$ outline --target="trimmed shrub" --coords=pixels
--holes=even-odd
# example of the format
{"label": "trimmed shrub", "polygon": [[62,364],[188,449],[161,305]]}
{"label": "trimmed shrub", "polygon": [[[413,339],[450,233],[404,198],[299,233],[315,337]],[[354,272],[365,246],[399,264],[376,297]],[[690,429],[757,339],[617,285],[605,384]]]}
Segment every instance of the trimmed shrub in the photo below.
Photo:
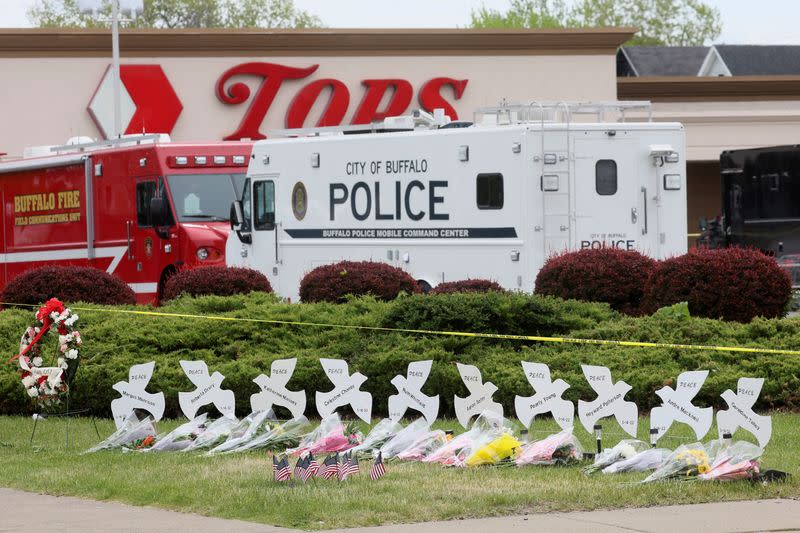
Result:
{"label": "trimmed shrub", "polygon": [[343,261],[337,263],[319,266],[306,274],[301,281],[299,295],[302,302],[326,302],[343,303],[348,295],[360,296],[371,295],[377,299],[386,301],[395,299],[401,292],[410,293],[419,293],[420,289],[415,279],[403,270],[384,263],[367,261]]}
{"label": "trimmed shrub", "polygon": [[124,281],[101,270],[89,267],[67,266],[46,266],[25,271],[7,284],[2,294],[2,301],[17,304],[39,305],[54,297],[67,303],[82,302],[110,305],[132,305],[136,303],[135,293]]}
{"label": "trimmed shrub", "polygon": [[683,301],[687,302],[692,316],[717,318],[747,323],[757,316],[772,318],[783,316],[792,294],[790,275],[771,258],[754,249],[732,248],[717,249],[695,248],[687,254],[662,261],[655,269],[646,286],[646,309],[652,313],[659,308]]}
{"label": "trimmed shrub", "polygon": [[543,335],[562,334],[573,330],[590,328],[602,322],[619,316],[605,304],[562,300],[558,298],[505,292],[489,292],[485,293],[464,293],[444,294],[434,297],[415,295],[395,301],[384,317],[383,326],[396,328],[507,334],[516,335]]}
{"label": "trimmed shrub", "polygon": [[254,291],[268,293],[272,292],[271,284],[265,275],[255,270],[246,268],[219,266],[203,266],[179,272],[170,277],[166,283],[164,289],[163,300],[170,300],[176,298],[182,294],[197,296],[209,295],[226,296],[237,294],[246,294]]}
{"label": "trimmed shrub", "polygon": [[535,281],[535,293],[563,298],[608,303],[613,309],[629,315],[642,315],[641,306],[645,284],[656,264],[654,260],[636,251],[629,251],[612,248],[601,248],[566,252],[550,257],[539,272]]}
{"label": "trimmed shrub", "polygon": [[504,292],[504,290],[497,282],[486,279],[468,279],[458,281],[444,282],[438,285],[430,291],[430,294],[468,293],[473,292],[481,293],[488,292]]}

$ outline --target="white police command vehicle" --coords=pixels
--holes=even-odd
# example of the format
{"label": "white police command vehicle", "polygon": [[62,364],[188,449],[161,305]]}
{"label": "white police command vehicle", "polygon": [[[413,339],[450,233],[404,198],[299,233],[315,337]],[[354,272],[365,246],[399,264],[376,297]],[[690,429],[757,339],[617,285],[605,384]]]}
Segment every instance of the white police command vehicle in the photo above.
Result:
{"label": "white police command vehicle", "polygon": [[[510,290],[533,291],[535,276],[549,255],[563,250],[608,247],[640,251],[658,259],[687,251],[685,136],[682,124],[649,121],[649,103],[617,102],[610,104],[555,104],[485,108],[475,113],[475,123],[452,122],[440,112],[388,118],[381,124],[282,131],[254,145],[242,198],[231,207],[232,231],[227,241],[226,260],[229,266],[246,266],[266,273],[276,293],[296,301],[301,278],[314,267],[342,260],[368,260],[385,262],[408,271],[425,289],[446,281],[488,277]],[[637,114],[639,121],[625,121],[625,112]]]}

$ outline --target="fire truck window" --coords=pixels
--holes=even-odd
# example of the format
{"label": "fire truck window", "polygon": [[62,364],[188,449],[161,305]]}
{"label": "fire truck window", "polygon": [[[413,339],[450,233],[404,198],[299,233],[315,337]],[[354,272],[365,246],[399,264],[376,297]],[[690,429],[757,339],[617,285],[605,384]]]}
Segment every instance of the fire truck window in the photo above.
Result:
{"label": "fire truck window", "polygon": [[477,201],[477,207],[480,209],[501,209],[504,203],[503,182],[503,178],[502,174],[479,174],[476,179]]}
{"label": "fire truck window", "polygon": [[254,228],[257,230],[270,230],[274,229],[275,215],[274,188],[274,181],[258,181],[254,183],[253,190]]}
{"label": "fire truck window", "polygon": [[598,195],[614,195],[617,191],[617,163],[613,160],[598,160],[596,164],[596,191]]}
{"label": "fire truck window", "polygon": [[136,187],[137,218],[139,227],[147,227],[151,226],[150,217],[150,202],[156,193],[156,181],[139,182]]}

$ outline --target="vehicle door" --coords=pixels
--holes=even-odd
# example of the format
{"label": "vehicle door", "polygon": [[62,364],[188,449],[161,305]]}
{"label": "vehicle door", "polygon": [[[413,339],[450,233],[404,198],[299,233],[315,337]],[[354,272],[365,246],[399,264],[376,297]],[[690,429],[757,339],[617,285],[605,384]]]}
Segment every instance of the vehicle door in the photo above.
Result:
{"label": "vehicle door", "polygon": [[[278,180],[276,175],[268,175],[263,177],[256,177],[251,180],[251,191],[250,222],[252,243],[251,248],[252,254],[251,263],[252,267],[267,275],[275,291],[281,293],[280,286],[281,273],[279,267],[280,263],[278,235],[279,222],[276,217],[275,200]],[[248,206],[243,204],[243,211],[247,219]]]}
{"label": "vehicle door", "polygon": [[[171,229],[174,225],[174,219],[165,189],[164,179],[160,177],[136,178],[135,194],[136,198],[136,220],[128,221],[128,257],[135,267],[129,283],[140,301],[147,301],[157,294],[165,257],[164,245],[168,243]],[[164,203],[164,211],[160,215],[151,211],[153,198],[161,198]]]}
{"label": "vehicle door", "polygon": [[575,160],[574,184],[575,218],[576,231],[574,236],[576,248],[616,248],[626,250],[637,250],[647,255],[658,257],[657,175],[652,166],[645,165],[650,157],[643,157],[635,142],[624,139],[606,137],[594,139],[576,139],[574,146]]}

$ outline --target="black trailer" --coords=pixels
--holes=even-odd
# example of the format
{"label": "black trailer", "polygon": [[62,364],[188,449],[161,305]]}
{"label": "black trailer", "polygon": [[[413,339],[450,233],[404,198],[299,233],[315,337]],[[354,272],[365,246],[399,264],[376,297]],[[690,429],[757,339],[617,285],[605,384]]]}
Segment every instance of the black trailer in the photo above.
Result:
{"label": "black trailer", "polygon": [[783,146],[725,151],[720,156],[723,216],[728,246],[748,246],[757,248],[774,257],[791,272],[794,286],[800,285],[800,145]]}

